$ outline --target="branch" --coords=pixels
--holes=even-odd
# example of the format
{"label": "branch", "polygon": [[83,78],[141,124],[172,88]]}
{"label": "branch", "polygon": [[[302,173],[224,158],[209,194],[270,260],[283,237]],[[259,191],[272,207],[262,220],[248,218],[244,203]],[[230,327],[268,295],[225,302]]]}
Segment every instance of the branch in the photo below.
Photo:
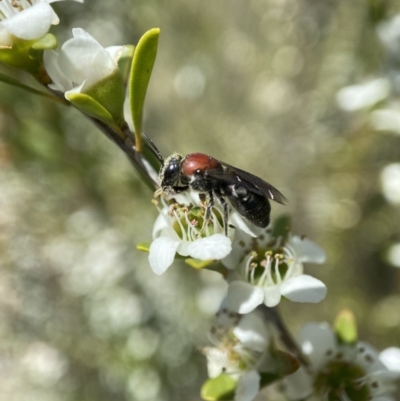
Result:
{"label": "branch", "polygon": [[306,357],[305,357],[290,333],[280,315],[277,308],[271,308],[264,305],[260,305],[257,309],[261,312],[265,319],[273,323],[275,327],[278,331],[280,335],[280,339],[287,348],[305,367],[309,367],[310,363]]}
{"label": "branch", "polygon": [[[79,111],[93,122],[94,125],[109,139],[113,142],[125,153],[132,164],[145,180],[146,183],[152,191],[159,188],[158,177],[158,173],[141,152],[137,152],[135,148],[135,137],[126,124],[123,130],[124,138],[105,123],[93,117],[91,117],[77,109]],[[65,103],[64,93],[52,90],[53,89],[48,88],[56,97],[62,99],[64,104],[70,106],[70,103]]]}

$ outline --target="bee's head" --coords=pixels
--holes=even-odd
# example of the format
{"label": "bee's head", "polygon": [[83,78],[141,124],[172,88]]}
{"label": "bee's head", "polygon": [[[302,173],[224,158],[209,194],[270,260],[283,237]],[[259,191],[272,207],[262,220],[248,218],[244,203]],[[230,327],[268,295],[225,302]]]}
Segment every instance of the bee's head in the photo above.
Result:
{"label": "bee's head", "polygon": [[181,171],[181,165],[182,157],[180,154],[174,153],[166,159],[166,160],[160,171],[159,177],[160,179],[162,189],[167,191],[173,187],[178,185],[180,181]]}

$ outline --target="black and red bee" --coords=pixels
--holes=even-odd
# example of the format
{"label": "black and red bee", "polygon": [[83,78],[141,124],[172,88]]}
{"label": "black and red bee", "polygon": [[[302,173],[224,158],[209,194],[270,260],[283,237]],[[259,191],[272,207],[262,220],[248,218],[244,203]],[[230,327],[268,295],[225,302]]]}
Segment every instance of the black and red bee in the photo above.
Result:
{"label": "black and red bee", "polygon": [[217,197],[223,208],[225,232],[227,235],[228,207],[227,198],[235,209],[244,217],[258,227],[266,228],[270,221],[271,206],[269,200],[273,200],[284,205],[287,200],[283,194],[270,184],[258,177],[247,172],[220,161],[208,155],[200,153],[192,153],[185,156],[175,153],[168,157],[165,161],[154,143],[148,138],[154,152],[162,165],[159,174],[162,192],[175,194],[190,190],[198,191],[203,199],[208,195],[208,202],[205,216],[206,220],[210,218],[212,208]]}

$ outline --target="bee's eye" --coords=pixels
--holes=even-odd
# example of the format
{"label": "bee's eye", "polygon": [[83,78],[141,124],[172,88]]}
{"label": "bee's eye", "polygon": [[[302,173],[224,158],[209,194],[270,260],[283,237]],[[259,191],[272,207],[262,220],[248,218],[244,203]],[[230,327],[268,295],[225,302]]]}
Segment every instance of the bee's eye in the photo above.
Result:
{"label": "bee's eye", "polygon": [[171,163],[172,164],[169,164],[165,170],[165,173],[170,175],[175,173],[178,169],[180,167],[176,165]]}
{"label": "bee's eye", "polygon": [[168,164],[164,170],[163,172],[162,181],[162,185],[163,187],[174,186],[178,183],[180,174],[180,166],[178,162],[173,162],[169,164]]}

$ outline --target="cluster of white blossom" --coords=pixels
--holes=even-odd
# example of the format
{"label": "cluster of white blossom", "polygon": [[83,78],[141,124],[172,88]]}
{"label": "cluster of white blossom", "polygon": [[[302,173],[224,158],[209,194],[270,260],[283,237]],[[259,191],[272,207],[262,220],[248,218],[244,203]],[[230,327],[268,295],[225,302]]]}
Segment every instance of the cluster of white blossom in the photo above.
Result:
{"label": "cluster of white blossom", "polygon": [[328,289],[321,281],[304,273],[304,262],[323,264],[326,258],[324,250],[309,239],[288,233],[274,237],[271,229],[263,230],[253,226],[231,208],[230,212],[228,236],[224,235],[222,212],[217,206],[213,207],[211,218],[205,222],[205,207],[193,193],[177,195],[168,203],[164,200],[153,230],[153,239],[149,252],[150,266],[156,274],[162,274],[173,262],[176,254],[197,259],[201,261],[218,262],[228,283],[227,295],[217,316],[217,324],[210,334],[210,340],[214,346],[203,349],[208,362],[209,379],[202,388],[203,399],[233,399],[237,401],[253,401],[262,387],[276,381],[281,383],[282,391],[289,400],[318,400],[391,401],[395,382],[400,376],[400,348],[390,348],[379,354],[369,345],[361,342],[349,344],[341,343],[336,333],[325,324],[306,324],[300,332],[298,340],[300,350],[310,365],[304,366],[297,365],[276,349],[274,338],[276,333],[257,313],[256,308],[263,304],[267,307],[278,306],[282,296],[294,302],[319,302],[325,298]]}
{"label": "cluster of white blossom", "polygon": [[[118,61],[123,52],[124,46],[113,46],[105,49],[91,35],[81,28],[74,28],[72,32],[73,38],[65,42],[59,51],[53,50],[58,47],[56,38],[48,32],[52,24],[58,24],[59,20],[49,3],[58,0],[0,0],[0,61],[31,73],[36,79],[53,91],[63,94],[65,98],[89,115],[97,118],[114,126],[120,125],[124,122],[123,110],[126,92],[121,72],[118,66]],[[84,0],[75,0],[81,2]]]}
{"label": "cluster of white blossom", "polygon": [[290,400],[329,400],[333,399],[342,400],[349,400],[394,401],[395,399],[392,394],[396,389],[395,383],[400,377],[400,348],[391,347],[379,353],[369,344],[362,342],[347,343],[340,341],[335,332],[326,324],[308,323],[300,330],[298,338],[303,354],[308,357],[311,363],[309,367],[302,367],[293,374],[285,377],[285,393]]}
{"label": "cluster of white blossom", "polygon": [[[59,23],[59,19],[53,10],[49,3],[63,0],[2,0],[0,3],[0,48],[10,48],[19,40],[33,40],[38,39],[45,35],[49,30],[51,25],[55,25]],[[75,0],[73,1],[83,2],[83,0]]]}
{"label": "cluster of white blossom", "polygon": [[274,330],[255,311],[245,315],[237,314],[226,309],[226,301],[217,316],[217,325],[210,333],[210,340],[214,346],[203,349],[208,363],[209,381],[204,384],[202,394],[204,399],[212,399],[213,390],[219,386],[224,388],[225,396],[230,396],[236,401],[253,401],[262,387],[273,382],[278,382],[281,389],[288,400],[295,401],[309,400],[314,401],[344,400],[349,401],[395,401],[394,394],[396,387],[396,382],[400,377],[400,348],[391,347],[379,353],[367,343],[354,341],[350,342],[341,341],[338,334],[325,323],[308,323],[299,331],[298,340],[300,348],[308,363],[306,366],[301,366],[290,359],[289,355],[277,350],[274,339]]}
{"label": "cluster of white blossom", "polygon": [[327,288],[320,280],[304,273],[304,263],[324,263],[326,257],[323,249],[308,239],[289,234],[275,238],[269,230],[260,229],[248,222],[232,207],[229,213],[228,228],[228,236],[224,236],[223,212],[216,207],[212,209],[211,218],[205,222],[205,207],[201,205],[194,194],[175,196],[172,203],[168,204],[164,201],[153,229],[153,241],[150,246],[149,255],[150,266],[156,274],[162,274],[172,263],[176,253],[203,261],[219,260],[226,271],[225,277],[229,285],[227,300],[230,309],[241,314],[249,313],[262,303],[271,308],[278,305],[283,296],[294,302],[319,302],[326,297]]}
{"label": "cluster of white blossom", "polygon": [[255,313],[246,315],[242,317],[238,314],[229,312],[226,308],[222,308],[217,319],[217,325],[210,333],[210,340],[214,346],[204,348],[204,353],[207,358],[208,373],[211,381],[223,377],[226,381],[230,380],[232,390],[235,394],[235,400],[240,401],[253,400],[260,390],[261,378],[260,371],[264,368],[271,369],[272,365],[267,363],[269,358],[270,334],[267,324]]}

